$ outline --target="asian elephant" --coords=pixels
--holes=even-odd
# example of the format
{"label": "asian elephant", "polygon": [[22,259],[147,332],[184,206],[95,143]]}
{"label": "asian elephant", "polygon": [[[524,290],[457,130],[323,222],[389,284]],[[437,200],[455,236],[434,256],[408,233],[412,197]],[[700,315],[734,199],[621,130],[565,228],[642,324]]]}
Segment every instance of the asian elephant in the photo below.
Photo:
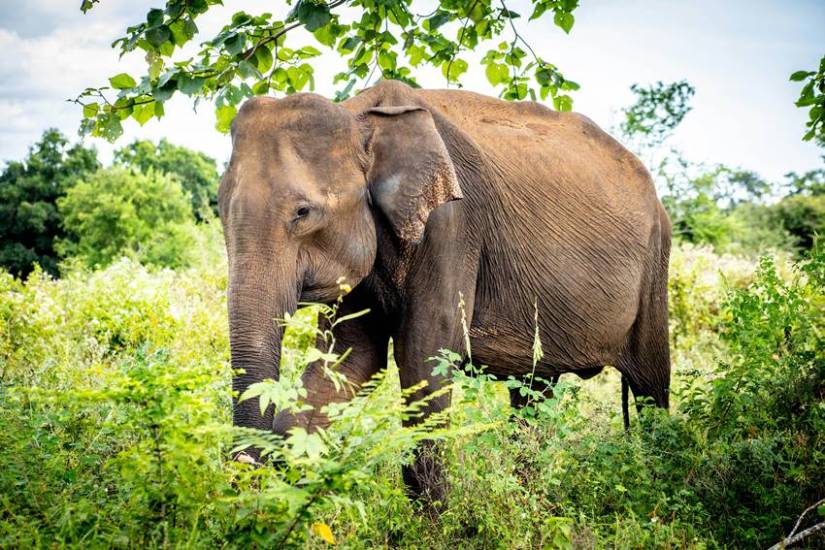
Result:
{"label": "asian elephant", "polygon": [[[446,380],[433,374],[430,359],[443,348],[466,352],[462,319],[467,323],[473,361],[499,377],[530,373],[536,308],[544,356],[534,374],[549,380],[567,371],[590,377],[608,364],[618,368],[635,396],[650,398],[657,406],[667,408],[670,377],[667,307],[667,280],[671,227],[648,173],[638,159],[583,115],[553,111],[535,102],[512,103],[466,91],[414,89],[398,81],[384,81],[339,104],[314,94],[297,94],[281,99],[262,97],[247,100],[232,125],[232,156],[218,193],[229,263],[228,304],[232,367],[244,370],[233,378],[233,389],[240,393],[253,383],[278,376],[282,328],[274,321],[295,310],[299,301],[331,302],[339,296],[339,278],[344,277],[354,290],[343,299],[340,315],[369,308],[371,313],[335,327],[338,347],[353,351],[341,368],[350,381],[360,385],[385,366],[390,337],[403,387],[428,383],[411,397],[418,400],[444,386]],[[234,403],[234,424],[284,433],[296,424],[312,429],[328,422],[317,410],[326,402],[349,399],[311,364],[302,376],[314,412],[260,414],[257,399]],[[422,451],[403,475],[412,493],[442,499],[438,462]],[[429,401],[427,414],[449,407],[448,393]]]}

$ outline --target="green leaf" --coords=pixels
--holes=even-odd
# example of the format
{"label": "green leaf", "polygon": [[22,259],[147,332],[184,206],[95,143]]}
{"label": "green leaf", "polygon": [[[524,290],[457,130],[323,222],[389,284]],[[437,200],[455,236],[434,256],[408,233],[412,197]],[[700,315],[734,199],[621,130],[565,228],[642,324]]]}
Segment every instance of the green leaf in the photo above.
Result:
{"label": "green leaf", "polygon": [[248,61],[241,61],[238,66],[238,69],[241,75],[245,79],[258,79],[262,77],[262,75],[254,65]]}
{"label": "green leaf", "polygon": [[445,62],[442,66],[442,74],[452,82],[457,82],[461,74],[467,71],[468,67],[468,63],[461,59],[455,59],[451,62]]}
{"label": "green leaf", "polygon": [[393,52],[385,50],[381,50],[379,53],[378,60],[379,66],[385,71],[393,71],[396,67],[396,54]]}
{"label": "green leaf", "polygon": [[262,74],[270,70],[273,64],[273,57],[271,51],[266,46],[262,46],[257,49],[255,53],[255,61],[258,69]]}
{"label": "green leaf", "polygon": [[154,116],[155,112],[154,106],[154,102],[150,102],[141,105],[137,105],[133,108],[132,117],[142,126],[149,120]]}
{"label": "green leaf", "polygon": [[170,29],[165,25],[156,27],[146,31],[145,36],[147,41],[153,46],[158,47],[169,41],[172,36]]}
{"label": "green leaf", "polygon": [[566,80],[561,84],[560,88],[563,90],[570,91],[575,91],[580,89],[580,85],[574,81]]}
{"label": "green leaf", "polygon": [[255,95],[265,95],[269,90],[269,83],[267,79],[262,79],[256,83],[252,86],[252,90]]}
{"label": "green leaf", "polygon": [[509,78],[509,68],[505,65],[492,62],[487,65],[485,72],[487,78],[490,83],[495,86],[505,81]]}
{"label": "green leaf", "polygon": [[224,42],[224,46],[227,51],[231,56],[235,56],[241,52],[243,48],[245,43],[245,39],[244,35],[240,34],[236,34],[229,38]]}
{"label": "green leaf", "polygon": [[339,46],[338,50],[342,53],[349,53],[353,51],[357,48],[361,41],[360,37],[349,37],[342,42]]}
{"label": "green leaf", "polygon": [[310,78],[311,73],[306,70],[306,66],[302,65],[303,69],[299,67],[290,67],[286,70],[289,81],[296,91],[300,91],[306,85]]}
{"label": "green leaf", "polygon": [[797,71],[791,74],[790,81],[801,81],[815,74],[813,71],[808,71],[800,70],[802,71]]}
{"label": "green leaf", "polygon": [[206,79],[200,77],[192,78],[182,74],[177,81],[177,87],[180,92],[190,96],[200,91]]}
{"label": "green leaf", "polygon": [[162,24],[164,17],[164,13],[162,9],[150,9],[147,15],[147,23],[149,28],[160,26]]}
{"label": "green leaf", "polygon": [[83,116],[87,118],[92,118],[96,116],[99,110],[99,105],[96,103],[90,103],[83,106]]}
{"label": "green leaf", "polygon": [[555,109],[559,111],[571,111],[573,103],[571,98],[566,95],[559,95],[553,99]]}
{"label": "green leaf", "polygon": [[313,32],[328,24],[331,19],[331,15],[329,9],[326,5],[307,2],[301,2],[290,19],[296,19],[301,22],[308,31]]}
{"label": "green leaf", "polygon": [[575,21],[573,14],[560,11],[555,13],[554,19],[554,23],[565,31],[568,35],[573,26]]}
{"label": "green leaf", "polygon": [[439,10],[434,16],[430,18],[425,21],[425,29],[431,31],[435,31],[441,26],[451,20],[451,13]]}
{"label": "green leaf", "polygon": [[109,81],[112,87],[116,89],[125,89],[132,88],[136,86],[136,82],[133,77],[132,77],[126,73],[122,73],[110,78]]}
{"label": "green leaf", "polygon": [[158,56],[151,62],[149,66],[148,73],[149,79],[153,81],[158,80],[160,73],[163,68],[163,60]]}
{"label": "green leaf", "polygon": [[232,122],[237,113],[236,107],[231,105],[225,105],[216,109],[216,129],[222,133],[226,133],[230,130]]}

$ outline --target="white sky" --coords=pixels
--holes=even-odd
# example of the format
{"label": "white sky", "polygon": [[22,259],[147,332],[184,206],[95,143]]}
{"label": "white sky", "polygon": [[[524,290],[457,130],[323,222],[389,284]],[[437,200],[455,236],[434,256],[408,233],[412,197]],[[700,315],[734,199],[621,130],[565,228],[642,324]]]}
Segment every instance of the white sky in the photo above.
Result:
{"label": "white sky", "polygon": [[[807,114],[793,105],[800,86],[787,80],[793,70],[814,68],[825,53],[825,0],[692,0],[583,0],[571,35],[567,36],[548,21],[527,23],[527,0],[510,0],[507,7],[523,14],[519,28],[540,56],[558,65],[567,77],[581,83],[582,89],[574,94],[575,108],[606,128],[619,123],[619,109],[632,102],[630,84],[687,79],[695,86],[694,107],[671,142],[682,150],[689,159],[700,162],[719,162],[756,171],[773,180],[792,170],[802,171],[820,166],[822,151],[800,140]],[[56,127],[74,139],[80,118],[79,106],[65,102],[87,86],[105,85],[108,77],[123,71],[139,76],[144,67],[140,54],[120,60],[109,44],[124,33],[126,26],[142,21],[148,8],[161,6],[162,1],[104,0],[85,17],[79,10],[80,0],[0,0],[0,121],[0,160],[20,159],[45,128]],[[214,114],[209,104],[194,112],[187,98],[176,98],[166,104],[167,117],[140,128],[132,121],[125,124],[126,132],[114,147],[122,146],[137,137],[168,140],[209,154],[221,163],[229,157],[229,138],[214,131]],[[272,0],[224,0],[226,7],[217,7],[198,20],[201,41],[212,37],[234,11],[284,13],[285,2]],[[328,77],[344,67],[336,56],[325,56],[318,71],[316,92],[330,96],[333,88]],[[472,67],[464,87],[484,93],[493,93],[477,61],[486,49],[483,45],[478,55],[464,55]],[[419,82],[428,87],[445,87],[441,74],[430,70]],[[103,160],[109,162],[113,146],[101,140],[87,140],[99,149]],[[415,2],[413,11],[424,13],[428,2]]]}

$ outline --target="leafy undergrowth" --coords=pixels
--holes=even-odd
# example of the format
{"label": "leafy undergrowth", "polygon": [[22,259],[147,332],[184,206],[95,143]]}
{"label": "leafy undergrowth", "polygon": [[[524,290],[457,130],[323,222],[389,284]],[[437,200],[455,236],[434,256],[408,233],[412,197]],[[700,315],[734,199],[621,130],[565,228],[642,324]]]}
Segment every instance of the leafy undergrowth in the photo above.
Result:
{"label": "leafy undergrowth", "polygon": [[[633,430],[626,435],[621,428],[618,374],[611,369],[587,382],[564,376],[551,397],[541,396],[527,384],[494,382],[478,365],[469,373],[452,367],[456,356],[446,351],[432,365],[453,377],[454,400],[447,427],[401,428],[401,419],[416,412],[420,404],[404,405],[394,364],[362,390],[353,402],[329,409],[336,420],[328,431],[315,434],[296,431],[286,440],[232,428],[224,268],[220,261],[183,271],[152,271],[126,259],[96,273],[79,270],[58,281],[35,272],[25,284],[0,273],[0,547],[70,546],[75,547],[323,547],[502,548],[651,548],[766,547],[787,535],[802,510],[825,495],[825,363],[822,343],[825,259],[821,250],[797,266],[765,257],[759,264],[682,245],[674,251],[671,284],[671,320],[674,366],[671,414],[647,410],[633,416]],[[289,321],[283,380],[261,384],[251,393],[279,406],[300,406],[303,393],[297,375],[308,360],[321,358],[340,384],[344,384],[325,345],[331,336],[315,329],[316,315],[335,315],[335,306],[303,310]],[[449,481],[447,511],[434,519],[405,496],[399,467],[422,438],[438,438]],[[278,466],[258,468],[229,460],[232,450],[250,444],[264,448]],[[506,384],[530,395],[530,405],[514,415],[508,404]],[[815,511],[806,522],[822,521]]]}

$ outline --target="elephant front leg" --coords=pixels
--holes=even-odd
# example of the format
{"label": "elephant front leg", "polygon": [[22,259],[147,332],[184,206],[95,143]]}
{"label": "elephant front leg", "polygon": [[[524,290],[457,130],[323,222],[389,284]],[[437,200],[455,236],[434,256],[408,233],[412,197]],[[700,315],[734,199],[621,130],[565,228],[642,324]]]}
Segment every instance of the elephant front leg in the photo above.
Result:
{"label": "elephant front leg", "polygon": [[[460,294],[456,288],[446,296],[436,291],[411,305],[395,339],[395,355],[402,389],[412,388],[424,382],[423,386],[407,397],[408,403],[425,400],[421,415],[404,421],[406,426],[416,425],[431,415],[440,413],[450,407],[450,393],[441,393],[449,382],[444,376],[432,374],[435,364],[431,359],[439,354],[439,350],[448,349],[465,354],[462,315],[467,315],[466,323],[469,327],[472,304],[465,304],[464,308],[458,307],[461,300],[467,301],[467,296],[472,296],[473,288],[468,286]],[[403,478],[412,497],[424,499],[431,512],[438,513],[445,505],[447,487],[438,444],[432,440],[424,440],[416,450],[413,463],[403,467]]]}
{"label": "elephant front leg", "polygon": [[[338,372],[346,376],[348,386],[337,388],[324,371],[319,361],[308,365],[301,378],[303,385],[307,392],[306,402],[313,409],[296,414],[288,410],[283,411],[274,418],[273,432],[284,435],[294,427],[301,427],[309,431],[329,426],[329,419],[320,410],[329,403],[346,401],[352,398],[364,383],[381,370],[386,368],[389,334],[386,320],[372,305],[359,288],[345,298],[338,312],[338,318],[369,309],[369,313],[342,323],[334,327],[332,331],[335,339],[334,352],[340,355],[351,349],[349,356],[338,368]],[[322,324],[328,321],[322,320]]]}

